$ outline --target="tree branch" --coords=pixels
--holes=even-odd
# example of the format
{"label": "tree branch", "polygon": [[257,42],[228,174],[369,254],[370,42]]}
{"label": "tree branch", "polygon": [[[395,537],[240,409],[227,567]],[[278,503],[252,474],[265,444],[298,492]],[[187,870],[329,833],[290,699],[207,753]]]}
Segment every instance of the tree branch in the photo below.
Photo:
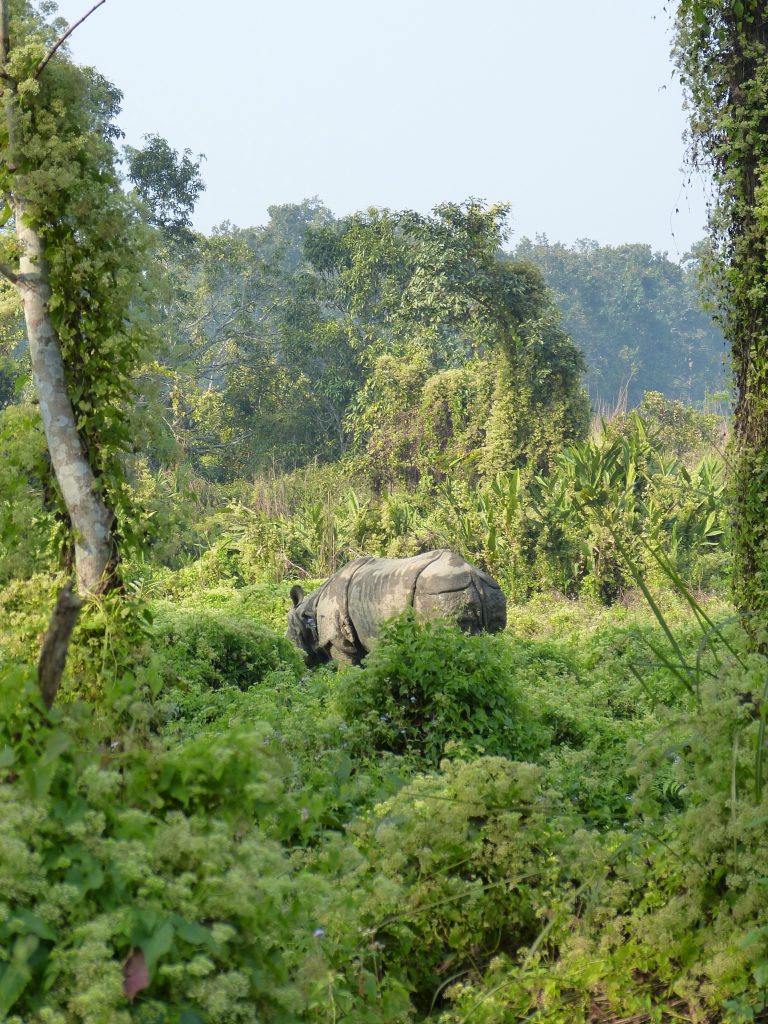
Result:
{"label": "tree branch", "polygon": [[97,0],[99,1],[77,21],[71,24],[53,45],[45,56],[36,67],[32,77],[37,79],[47,64],[58,50],[72,33],[92,14],[107,1],[105,0]]}
{"label": "tree branch", "polygon": [[16,286],[20,283],[20,276],[12,270],[6,265],[0,262],[0,276],[4,277]]}

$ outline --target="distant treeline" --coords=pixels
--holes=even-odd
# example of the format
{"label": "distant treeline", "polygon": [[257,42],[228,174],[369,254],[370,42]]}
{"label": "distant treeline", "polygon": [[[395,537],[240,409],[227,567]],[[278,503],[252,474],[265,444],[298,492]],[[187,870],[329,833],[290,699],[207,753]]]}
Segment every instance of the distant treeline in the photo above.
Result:
{"label": "distant treeline", "polygon": [[[723,338],[700,302],[695,257],[679,265],[641,244],[611,248],[584,241],[573,247],[525,239],[509,251],[508,208],[474,202],[440,205],[430,215],[377,209],[338,219],[317,199],[271,207],[267,225],[243,229],[225,223],[208,236],[160,231],[165,240],[149,272],[156,282],[147,364],[141,374],[136,436],[154,466],[184,460],[213,481],[353,454],[376,486],[418,481],[425,473],[439,478],[470,453],[480,476],[524,467],[541,472],[564,443],[583,438],[589,421],[589,399],[598,410],[613,407],[622,396],[634,407],[648,390],[693,404],[724,388]],[[12,296],[2,294],[0,309],[0,405],[23,393],[26,372],[21,317]]]}
{"label": "distant treeline", "polygon": [[549,242],[543,235],[532,241],[524,238],[514,249],[514,258],[533,262],[542,270],[562,315],[563,326],[587,357],[586,384],[593,402],[612,405],[626,388],[628,405],[636,406],[646,391],[660,392],[666,397],[691,403],[699,402],[727,387],[725,338],[710,314],[703,307],[697,250],[686,256],[680,264],[642,244],[602,246],[592,240],[581,240],[572,246]]}

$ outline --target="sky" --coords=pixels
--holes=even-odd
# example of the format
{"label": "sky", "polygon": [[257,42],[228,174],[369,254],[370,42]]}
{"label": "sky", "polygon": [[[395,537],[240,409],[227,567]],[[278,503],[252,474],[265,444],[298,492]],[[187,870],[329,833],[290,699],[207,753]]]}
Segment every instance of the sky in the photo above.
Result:
{"label": "sky", "polygon": [[[683,98],[670,60],[670,20],[660,0],[315,0],[107,0],[72,36],[71,51],[77,62],[93,65],[124,92],[121,124],[129,144],[140,147],[143,134],[160,133],[176,149],[206,154],[202,172],[208,187],[196,209],[195,227],[207,232],[225,220],[242,227],[265,223],[270,206],[319,196],[337,216],[374,206],[428,210],[438,203],[474,197],[511,203],[513,239],[540,234],[568,244],[587,237],[606,245],[640,241],[679,260],[705,232],[704,184],[685,173]],[[60,0],[59,11],[70,22],[82,16],[94,0]]]}

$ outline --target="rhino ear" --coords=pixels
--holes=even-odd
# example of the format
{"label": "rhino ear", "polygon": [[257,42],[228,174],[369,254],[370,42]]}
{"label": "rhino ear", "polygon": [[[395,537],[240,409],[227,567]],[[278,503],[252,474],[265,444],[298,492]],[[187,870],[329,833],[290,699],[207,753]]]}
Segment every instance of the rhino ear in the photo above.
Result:
{"label": "rhino ear", "polygon": [[302,587],[297,584],[292,587],[290,591],[290,596],[294,607],[297,607],[300,602],[304,599],[304,592]]}

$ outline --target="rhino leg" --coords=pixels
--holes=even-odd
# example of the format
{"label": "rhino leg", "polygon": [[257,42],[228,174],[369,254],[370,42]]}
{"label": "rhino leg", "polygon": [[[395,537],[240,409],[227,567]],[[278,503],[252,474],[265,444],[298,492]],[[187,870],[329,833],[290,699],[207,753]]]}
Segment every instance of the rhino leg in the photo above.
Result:
{"label": "rhino leg", "polygon": [[351,649],[346,645],[338,646],[331,644],[329,650],[330,655],[333,660],[341,664],[354,665],[359,665],[366,652],[360,652],[358,648]]}

